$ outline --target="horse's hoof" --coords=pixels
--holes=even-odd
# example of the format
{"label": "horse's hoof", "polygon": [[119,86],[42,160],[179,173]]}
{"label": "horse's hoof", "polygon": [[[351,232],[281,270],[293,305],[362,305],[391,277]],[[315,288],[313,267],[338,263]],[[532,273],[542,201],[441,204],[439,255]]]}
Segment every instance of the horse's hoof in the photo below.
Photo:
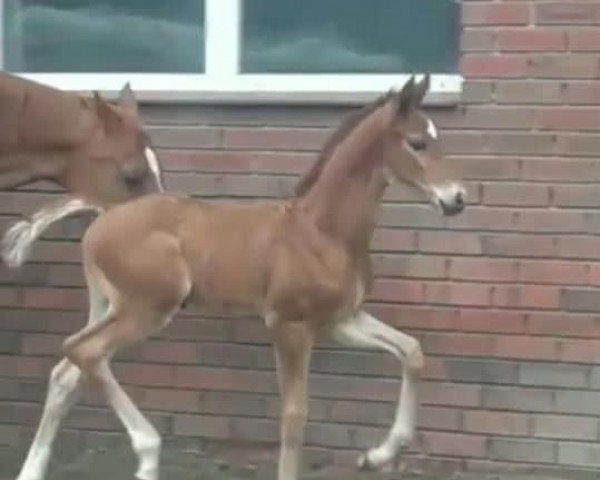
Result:
{"label": "horse's hoof", "polygon": [[358,469],[361,471],[372,471],[376,469],[375,465],[372,462],[369,457],[369,451],[365,452],[361,455],[360,456],[358,460]]}

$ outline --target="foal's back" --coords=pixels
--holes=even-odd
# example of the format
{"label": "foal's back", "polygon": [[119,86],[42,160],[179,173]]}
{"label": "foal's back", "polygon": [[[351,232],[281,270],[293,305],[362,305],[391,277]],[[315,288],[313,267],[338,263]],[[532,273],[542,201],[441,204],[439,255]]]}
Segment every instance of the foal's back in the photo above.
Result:
{"label": "foal's back", "polygon": [[352,279],[350,257],[335,242],[318,231],[294,204],[281,202],[207,202],[167,195],[152,195],[115,207],[92,224],[84,238],[84,259],[89,270],[100,272],[112,289],[127,292],[128,298],[152,298],[166,311],[189,299],[211,310],[268,314],[272,312],[293,319],[305,317],[330,317],[332,310],[337,310],[353,300],[346,298],[346,291]]}

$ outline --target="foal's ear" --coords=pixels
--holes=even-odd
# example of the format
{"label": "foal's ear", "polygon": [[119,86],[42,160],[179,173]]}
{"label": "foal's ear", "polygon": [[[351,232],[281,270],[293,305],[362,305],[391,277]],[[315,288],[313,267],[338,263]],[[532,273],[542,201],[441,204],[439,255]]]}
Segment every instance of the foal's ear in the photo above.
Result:
{"label": "foal's ear", "polygon": [[413,99],[415,88],[415,79],[413,74],[405,84],[402,89],[397,95],[397,111],[399,115],[404,115],[408,113],[413,104]]}
{"label": "foal's ear", "polygon": [[415,106],[420,106],[430,86],[430,75],[428,72],[424,77],[419,83],[415,85],[413,93],[413,101]]}
{"label": "foal's ear", "polygon": [[120,92],[118,101],[120,106],[130,109],[133,112],[137,114],[138,108],[137,100],[129,82],[127,82],[123,87]]}
{"label": "foal's ear", "polygon": [[111,131],[121,126],[121,119],[117,113],[113,109],[106,100],[102,97],[98,91],[93,91],[93,103],[97,113],[100,119],[104,125],[107,131]]}

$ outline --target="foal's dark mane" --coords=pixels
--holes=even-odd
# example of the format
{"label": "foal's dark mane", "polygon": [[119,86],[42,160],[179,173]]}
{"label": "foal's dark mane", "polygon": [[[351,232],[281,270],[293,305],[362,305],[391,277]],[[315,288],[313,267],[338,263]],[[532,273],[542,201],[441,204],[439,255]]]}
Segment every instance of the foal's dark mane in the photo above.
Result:
{"label": "foal's dark mane", "polygon": [[347,116],[342,122],[338,129],[331,135],[322,148],[316,161],[311,168],[300,179],[294,190],[295,195],[299,197],[305,194],[312,187],[319,176],[325,164],[331,157],[335,149],[350,133],[359,123],[374,111],[386,103],[396,92],[392,89],[358,111]]}

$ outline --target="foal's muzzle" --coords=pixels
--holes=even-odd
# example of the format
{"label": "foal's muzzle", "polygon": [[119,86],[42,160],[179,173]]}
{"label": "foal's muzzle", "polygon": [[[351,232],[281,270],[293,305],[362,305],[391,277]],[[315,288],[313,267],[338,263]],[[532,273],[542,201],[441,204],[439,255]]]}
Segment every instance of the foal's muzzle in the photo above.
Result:
{"label": "foal's muzzle", "polygon": [[434,189],[434,199],[440,207],[444,215],[449,216],[457,215],[464,210],[466,193],[463,187],[458,184],[452,183],[442,188]]}

